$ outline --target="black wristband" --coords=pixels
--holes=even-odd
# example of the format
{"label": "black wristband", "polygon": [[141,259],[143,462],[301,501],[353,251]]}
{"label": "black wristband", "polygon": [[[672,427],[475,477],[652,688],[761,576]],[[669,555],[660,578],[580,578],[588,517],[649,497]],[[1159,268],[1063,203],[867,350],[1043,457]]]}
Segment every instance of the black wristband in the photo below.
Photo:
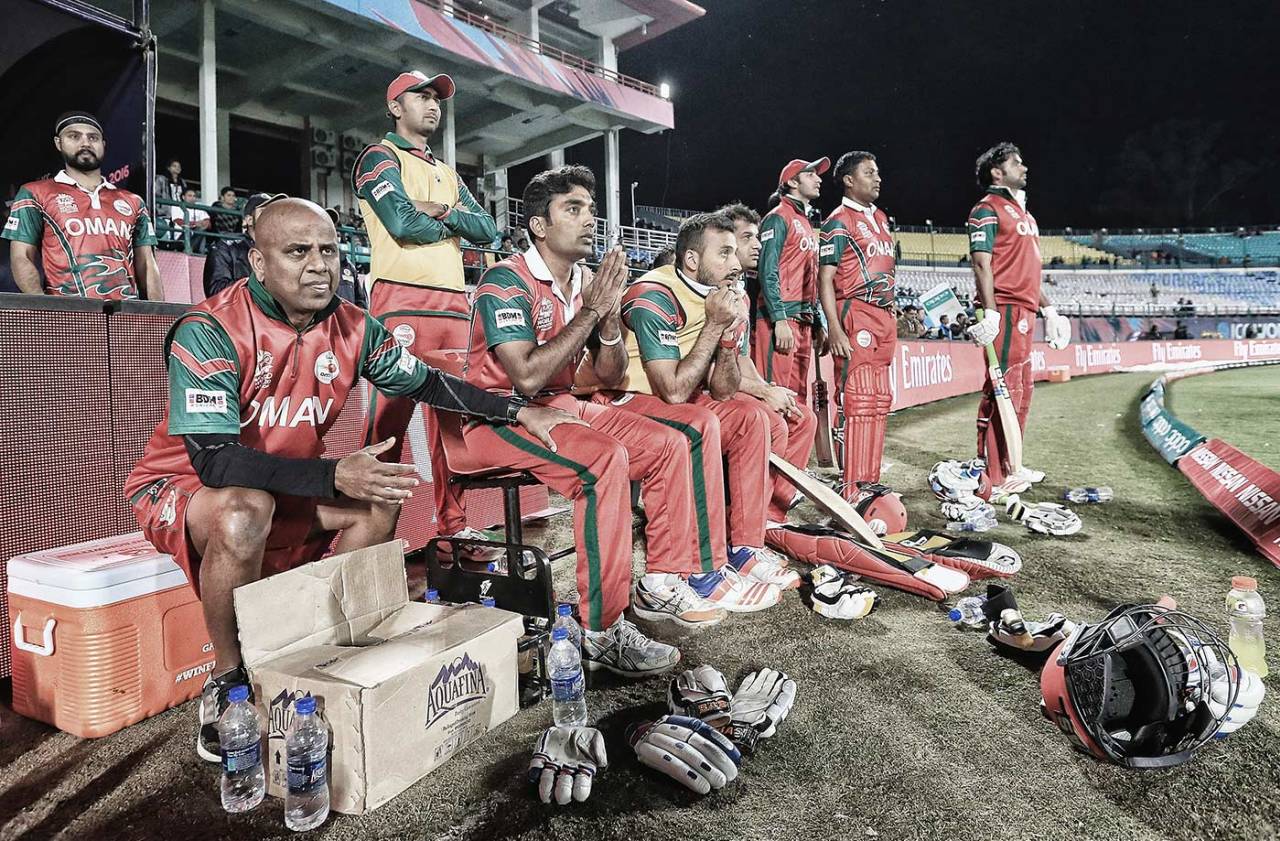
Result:
{"label": "black wristband", "polygon": [[517,418],[519,411],[527,406],[529,401],[522,396],[513,394],[509,399],[506,416],[506,420],[509,425],[515,425],[518,423]]}

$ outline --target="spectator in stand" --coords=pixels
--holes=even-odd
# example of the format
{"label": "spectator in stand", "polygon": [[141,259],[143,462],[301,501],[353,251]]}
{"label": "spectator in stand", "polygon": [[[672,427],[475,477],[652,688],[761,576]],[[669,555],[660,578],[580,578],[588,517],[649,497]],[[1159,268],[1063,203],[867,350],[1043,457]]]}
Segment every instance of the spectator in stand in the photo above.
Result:
{"label": "spectator in stand", "polygon": [[939,323],[933,336],[939,339],[950,340],[952,336],[950,318],[945,314],[939,315]]}
{"label": "spectator in stand", "polygon": [[255,193],[245,203],[243,223],[243,236],[235,240],[226,240],[215,243],[205,261],[203,279],[203,286],[206,297],[211,297],[241,279],[250,276],[248,254],[254,243],[253,231],[257,213],[264,204],[277,198],[283,198],[282,194],[272,195],[264,193]]}
{"label": "spectator in stand", "polygon": [[1182,320],[1177,320],[1175,330],[1173,336],[1174,340],[1183,340],[1191,338],[1187,327]]}
{"label": "spectator in stand", "polygon": [[198,198],[194,188],[186,187],[181,197],[183,206],[169,206],[171,231],[168,238],[178,242],[184,242],[184,227],[189,229],[189,244],[194,253],[205,253],[206,241],[202,233],[211,227],[210,214],[197,206]]}
{"label": "spectator in stand", "polygon": [[[156,241],[149,212],[140,197],[109,182],[99,172],[106,145],[100,121],[84,110],[63,113],[56,121],[53,142],[65,165],[54,177],[24,184],[15,197],[1,235],[10,242],[10,262],[14,280],[21,292],[114,300],[135,299],[141,290],[149,300],[163,300],[162,280],[153,254]],[[37,249],[44,273],[37,268]]]}
{"label": "spectator in stand", "polygon": [[[186,181],[181,177],[182,167],[181,162],[175,158],[170,158],[166,163],[165,170],[157,174],[155,178],[154,191],[156,200],[165,199],[172,202],[181,201],[182,195],[186,189]],[[157,205],[156,218],[168,218],[168,212],[159,212],[161,205]]]}
{"label": "spectator in stand", "polygon": [[1150,294],[1152,302],[1157,302],[1159,298],[1159,289],[1157,285],[1154,280],[1153,280],[1150,286]]}
{"label": "spectator in stand", "polygon": [[237,235],[242,229],[242,221],[238,198],[233,188],[225,185],[220,192],[219,201],[213,205],[214,213],[211,214],[211,228],[213,232],[225,235]]}
{"label": "spectator in stand", "polygon": [[1259,335],[1259,326],[1255,323],[1251,323],[1246,326],[1245,333],[1245,339],[1256,339]]}
{"label": "spectator in stand", "polygon": [[1147,332],[1142,335],[1142,340],[1159,340],[1163,337],[1158,329],[1156,324],[1153,320],[1149,325]]}
{"label": "spectator in stand", "polygon": [[675,251],[673,247],[667,247],[658,252],[654,257],[650,266],[651,270],[674,264],[675,260]]}
{"label": "spectator in stand", "polygon": [[921,338],[924,331],[924,326],[919,314],[918,307],[913,304],[906,304],[902,309],[902,313],[898,321],[897,333],[898,337],[912,340]]}
{"label": "spectator in stand", "polygon": [[962,312],[957,315],[955,320],[951,325],[951,338],[957,340],[965,339],[968,326],[968,319],[966,313]]}

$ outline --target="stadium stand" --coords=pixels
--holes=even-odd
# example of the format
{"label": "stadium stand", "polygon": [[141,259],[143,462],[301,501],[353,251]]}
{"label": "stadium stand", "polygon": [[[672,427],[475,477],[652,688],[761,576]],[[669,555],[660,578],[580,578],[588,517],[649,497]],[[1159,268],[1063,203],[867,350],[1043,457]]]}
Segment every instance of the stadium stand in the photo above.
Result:
{"label": "stadium stand", "polygon": [[[943,265],[953,265],[968,257],[968,241],[964,232],[957,229],[936,229],[931,233],[927,230],[913,227],[895,229],[895,236],[901,248],[901,262]],[[1064,236],[1041,233],[1041,250],[1044,263],[1048,265],[1057,260],[1057,264],[1078,265],[1116,260],[1117,255]],[[1121,258],[1120,264],[1132,265],[1132,260]]]}
{"label": "stadium stand", "polygon": [[1254,265],[1273,265],[1280,262],[1280,232],[1275,230],[1250,233],[1242,229],[1235,232],[1181,232],[1174,230],[1164,232],[1111,234],[1104,231],[1070,236],[1071,241],[1077,245],[1088,244],[1114,255],[1132,258],[1136,256],[1158,254],[1169,255],[1187,262],[1206,264],[1220,264],[1224,262],[1235,265],[1247,262]]}

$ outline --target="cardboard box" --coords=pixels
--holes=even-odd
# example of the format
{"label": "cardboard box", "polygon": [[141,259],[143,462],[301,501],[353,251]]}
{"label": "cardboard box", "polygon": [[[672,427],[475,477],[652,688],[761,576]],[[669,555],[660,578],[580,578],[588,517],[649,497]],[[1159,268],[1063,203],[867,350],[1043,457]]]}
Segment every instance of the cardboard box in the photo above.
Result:
{"label": "cardboard box", "polygon": [[450,607],[409,602],[402,546],[396,541],[322,560],[236,589],[234,600],[244,661],[249,670],[260,711],[269,723],[266,757],[268,793],[283,798],[285,791],[285,738],[292,716],[292,700],[309,693],[317,698],[317,709],[331,731],[331,809],[357,815],[385,803],[449,759],[465,745],[510,718],[518,711],[516,648],[524,627],[520,615],[477,605]]}

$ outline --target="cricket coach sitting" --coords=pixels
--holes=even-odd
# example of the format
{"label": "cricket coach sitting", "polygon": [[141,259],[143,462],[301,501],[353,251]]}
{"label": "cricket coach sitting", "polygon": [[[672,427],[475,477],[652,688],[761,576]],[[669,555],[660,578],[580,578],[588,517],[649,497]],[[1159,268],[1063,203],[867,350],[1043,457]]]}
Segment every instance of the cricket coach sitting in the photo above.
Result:
{"label": "cricket coach sitting", "polygon": [[167,337],[169,396],[167,411],[124,487],[147,539],[185,569],[199,593],[218,662],[201,699],[198,753],[210,762],[220,759],[217,724],[231,686],[248,681],[242,665],[231,594],[236,587],[320,558],[339,531],[338,553],[391,540],[402,504],[418,483],[411,466],[380,462],[376,457],[394,442],[386,439],[339,460],[323,459],[324,439],[360,376],[387,396],[406,396],[440,409],[477,416],[493,423],[517,423],[554,450],[549,431],[560,423],[583,424],[578,418],[557,409],[526,406],[522,399],[497,396],[432,369],[404,350],[378,320],[334,295],[341,276],[336,231],[325,211],[307,200],[281,197],[259,209],[249,261],[252,274],[182,316]]}

